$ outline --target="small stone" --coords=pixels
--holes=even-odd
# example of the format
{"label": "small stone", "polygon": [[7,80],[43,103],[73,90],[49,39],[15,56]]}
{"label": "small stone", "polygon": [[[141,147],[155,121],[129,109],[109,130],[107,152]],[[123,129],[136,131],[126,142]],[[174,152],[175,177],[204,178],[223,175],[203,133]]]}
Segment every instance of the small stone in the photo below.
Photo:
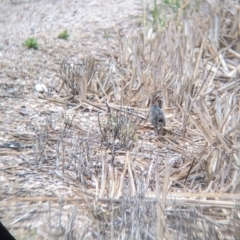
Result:
{"label": "small stone", "polygon": [[28,115],[29,114],[25,106],[22,106],[20,112],[20,114],[24,115]]}
{"label": "small stone", "polygon": [[44,93],[44,92],[47,93],[48,91],[47,87],[42,83],[39,83],[35,85],[35,89],[37,92]]}

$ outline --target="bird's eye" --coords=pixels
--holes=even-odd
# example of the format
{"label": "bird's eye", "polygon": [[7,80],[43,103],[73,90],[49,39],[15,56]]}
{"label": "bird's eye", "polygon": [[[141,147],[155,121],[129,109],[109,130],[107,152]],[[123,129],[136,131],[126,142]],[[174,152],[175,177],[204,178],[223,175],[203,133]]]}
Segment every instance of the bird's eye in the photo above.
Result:
{"label": "bird's eye", "polygon": [[163,121],[162,117],[160,120],[159,118],[159,122],[162,123]]}

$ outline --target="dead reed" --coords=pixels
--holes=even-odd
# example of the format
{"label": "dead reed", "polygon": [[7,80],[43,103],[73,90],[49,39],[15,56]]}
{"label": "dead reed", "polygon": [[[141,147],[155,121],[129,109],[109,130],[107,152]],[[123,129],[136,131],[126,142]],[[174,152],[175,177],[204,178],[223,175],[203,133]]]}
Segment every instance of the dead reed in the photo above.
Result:
{"label": "dead reed", "polygon": [[[43,98],[56,104],[64,104],[71,109],[64,115],[55,115],[32,135],[26,136],[28,140],[34,139],[35,166],[42,171],[47,167],[64,183],[71,189],[65,198],[59,199],[56,194],[46,197],[38,198],[34,196],[25,199],[26,202],[50,202],[60,202],[59,214],[54,223],[58,222],[58,239],[237,239],[239,235],[239,211],[240,167],[239,132],[240,127],[239,62],[240,56],[239,7],[232,1],[185,1],[176,9],[166,3],[151,6],[155,9],[164,9],[165,13],[158,11],[158,18],[150,13],[151,3],[149,8],[143,3],[144,12],[143,17],[144,27],[136,28],[130,35],[122,36],[116,29],[117,43],[107,40],[104,59],[96,60],[93,55],[82,62],[66,61],[61,62],[59,70],[60,81],[57,98]],[[150,97],[156,93],[161,97],[167,121],[165,134],[156,136],[146,122]],[[85,110],[92,112],[86,124],[80,124]],[[13,198],[10,200],[24,202],[24,198]],[[50,209],[48,220],[52,219]]]}

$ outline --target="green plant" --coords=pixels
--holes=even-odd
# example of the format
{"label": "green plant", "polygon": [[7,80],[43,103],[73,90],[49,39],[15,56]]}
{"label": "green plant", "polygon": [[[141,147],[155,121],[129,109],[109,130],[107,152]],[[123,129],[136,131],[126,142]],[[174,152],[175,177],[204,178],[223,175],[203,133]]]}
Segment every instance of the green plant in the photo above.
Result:
{"label": "green plant", "polygon": [[105,31],[104,32],[103,38],[111,38],[111,35]]}
{"label": "green plant", "polygon": [[[166,6],[160,8],[157,3],[157,0],[154,0],[153,5],[154,7],[152,11],[151,10],[152,20],[152,26],[154,29],[158,29],[160,26],[160,28],[164,28],[166,24]],[[164,2],[167,6],[169,5],[169,1],[168,0],[164,0]]]}
{"label": "green plant", "polygon": [[158,1],[154,0],[154,8],[152,12],[153,21],[153,25],[156,24],[158,24],[159,13],[158,9],[157,2]]}
{"label": "green plant", "polygon": [[38,43],[36,39],[32,38],[29,38],[25,40],[23,44],[24,46],[30,49],[32,48],[33,49],[38,49]]}
{"label": "green plant", "polygon": [[67,30],[65,30],[59,34],[58,37],[58,38],[66,40],[68,39],[70,35],[69,34]]}
{"label": "green plant", "polygon": [[[148,21],[155,30],[165,28],[167,22],[170,17],[171,16],[177,12],[181,8],[182,4],[183,3],[179,0],[162,0],[162,2],[161,4],[157,3],[160,2],[156,0],[152,0],[153,4],[153,8],[149,10],[151,17]],[[144,26],[146,26],[146,20],[147,22],[146,16],[146,12],[143,13],[144,22]]]}
{"label": "green plant", "polygon": [[181,3],[180,2],[179,0],[163,0],[163,3],[170,6],[170,7],[174,7],[179,8]]}
{"label": "green plant", "polygon": [[98,115],[99,128],[101,133],[101,141],[104,146],[111,151],[112,158],[111,160],[114,164],[115,155],[118,150],[123,149],[128,150],[132,148],[135,141],[137,141],[137,131],[139,123],[138,117],[133,114],[130,109],[122,109],[120,106],[120,110],[115,113],[112,113],[110,108],[106,102],[108,110],[108,117],[107,121],[101,122]]}

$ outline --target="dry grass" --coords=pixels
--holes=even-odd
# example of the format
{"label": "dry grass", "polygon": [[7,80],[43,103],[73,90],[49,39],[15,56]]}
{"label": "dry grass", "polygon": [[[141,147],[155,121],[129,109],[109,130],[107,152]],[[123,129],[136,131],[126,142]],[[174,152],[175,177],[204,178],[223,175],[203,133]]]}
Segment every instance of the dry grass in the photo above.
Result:
{"label": "dry grass", "polygon": [[[58,92],[47,95],[38,94],[38,98],[55,107],[67,107],[67,111],[47,113],[36,121],[31,131],[7,131],[11,135],[12,145],[2,145],[1,156],[18,155],[19,163],[14,165],[6,158],[3,162],[2,171],[8,179],[1,191],[1,210],[9,228],[14,227],[19,235],[33,234],[33,239],[227,239],[238,239],[240,223],[239,214],[240,182],[240,153],[239,149],[240,111],[239,77],[240,65],[240,43],[239,6],[233,2],[211,1],[207,2],[187,1],[176,10],[166,3],[157,8],[165,11],[157,13],[162,17],[155,21],[149,11],[152,7],[143,3],[143,27],[135,28],[131,34],[123,36],[117,27],[112,34],[113,39],[105,38],[106,49],[99,49],[101,58],[91,54],[82,61],[70,60],[61,60],[57,70],[59,78],[55,88]],[[161,97],[167,122],[164,132],[157,136],[147,121],[149,100],[155,92]],[[9,181],[15,181],[14,188],[8,191]],[[20,169],[16,175],[11,174],[14,168]],[[8,151],[16,143],[15,151]],[[15,217],[8,210],[15,211]],[[18,233],[23,228],[25,233]]]}

